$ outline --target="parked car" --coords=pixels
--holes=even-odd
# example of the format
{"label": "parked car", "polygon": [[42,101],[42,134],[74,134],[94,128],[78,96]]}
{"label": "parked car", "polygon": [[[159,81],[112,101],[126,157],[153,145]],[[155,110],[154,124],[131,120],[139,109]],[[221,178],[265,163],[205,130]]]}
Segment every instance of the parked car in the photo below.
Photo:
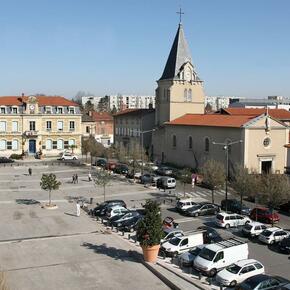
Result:
{"label": "parked car", "polygon": [[176,256],[181,253],[186,252],[194,248],[199,245],[203,244],[203,232],[201,231],[198,231],[187,234],[183,236],[178,236],[171,239],[165,242],[161,245],[160,251],[164,253],[168,256]]}
{"label": "parked car", "polygon": [[202,215],[215,215],[220,211],[219,206],[214,204],[205,202],[202,202],[197,204],[192,207],[188,208],[185,212],[187,215],[196,217]]}
{"label": "parked car", "polygon": [[169,177],[159,177],[161,178],[157,179],[157,188],[162,189],[174,189],[176,186],[176,182],[175,178]]}
{"label": "parked car", "polygon": [[113,161],[110,161],[106,163],[105,169],[110,170],[112,170],[113,171],[117,164],[117,163]]}
{"label": "parked car", "polygon": [[250,214],[250,218],[253,220],[257,220],[258,221],[268,223],[277,222],[280,220],[280,216],[276,213],[267,208],[257,207],[252,210]]}
{"label": "parked car", "polygon": [[156,174],[164,176],[169,176],[173,174],[173,170],[171,168],[163,166],[159,167],[156,171]]}
{"label": "parked car", "polygon": [[95,164],[95,165],[100,167],[105,168],[107,164],[107,161],[104,159],[98,159]]}
{"label": "parked car", "polygon": [[251,259],[244,259],[246,260],[241,260],[234,263],[217,273],[216,277],[216,281],[220,284],[224,286],[228,286],[233,287],[242,282],[248,278],[252,277],[259,274],[264,274],[265,272],[264,266],[259,262],[257,260]]}
{"label": "parked car", "polygon": [[221,208],[222,210],[226,210],[232,212],[232,213],[236,213],[244,215],[249,215],[251,211],[251,209],[243,204],[241,204],[241,202],[235,199],[228,199],[226,200],[222,200],[221,203]]}
{"label": "parked car", "polygon": [[168,229],[163,229],[163,233],[164,235],[162,239],[161,240],[161,244],[175,237],[184,236],[184,232],[182,230],[174,228],[166,228]]}
{"label": "parked car", "polygon": [[263,274],[259,274],[249,278],[244,281],[235,287],[235,290],[258,290],[262,289],[269,290],[277,290],[284,285],[285,285],[290,282],[290,281],[282,277],[278,276],[272,276]]}
{"label": "parked car", "polygon": [[279,206],[281,207],[279,207],[281,211],[287,212],[290,213],[290,201],[289,201],[281,205]]}
{"label": "parked car", "polygon": [[276,227],[272,227],[263,231],[258,237],[261,242],[267,244],[274,244],[274,243],[282,241],[284,238],[289,237],[290,233],[280,228]]}
{"label": "parked car", "polygon": [[149,162],[145,164],[145,168],[146,167],[150,170],[154,171],[158,170],[159,167],[154,163],[153,162]]}
{"label": "parked car", "polygon": [[285,238],[281,241],[280,241],[278,246],[280,251],[281,252],[286,254],[290,254],[290,236],[289,236]]}
{"label": "parked car", "polygon": [[120,226],[118,226],[118,229],[122,231],[128,232],[132,232],[136,230],[136,226],[137,227],[139,222],[143,219],[143,215],[139,215],[137,216],[136,216],[131,219],[126,220],[122,222]]}
{"label": "parked car", "polygon": [[215,243],[219,242],[223,240],[222,238],[215,229],[212,228],[207,226],[201,226],[196,229],[198,230],[203,230],[204,239],[204,243],[206,244]]}
{"label": "parked car", "polygon": [[216,215],[216,225],[220,227],[227,228],[225,229],[232,227],[242,226],[246,224],[251,222],[250,218],[236,214],[231,214],[223,212],[222,212]]}
{"label": "parked car", "polygon": [[157,183],[157,181],[160,177],[154,174],[146,173],[144,174],[140,177],[140,182],[143,184],[148,184]]}
{"label": "parked car", "polygon": [[108,200],[98,205],[92,210],[91,211],[91,215],[98,216],[104,216],[106,213],[107,208],[115,205],[119,205],[125,207],[126,207],[126,203],[122,200]]}
{"label": "parked car", "polygon": [[0,163],[13,163],[14,161],[15,160],[5,157],[0,157]]}
{"label": "parked car", "polygon": [[128,166],[125,164],[118,164],[114,167],[116,168],[113,168],[113,172],[119,174],[124,174],[124,175],[128,174],[129,170]]}
{"label": "parked car", "polygon": [[116,227],[118,227],[122,226],[123,222],[134,218],[135,217],[137,217],[141,215],[138,212],[134,211],[130,211],[124,214],[125,215],[120,215],[115,218],[113,222],[111,222],[112,225]]}
{"label": "parked car", "polygon": [[225,240],[217,243],[206,245],[198,255],[194,261],[194,268],[203,273],[210,276],[214,276],[219,270],[236,262],[244,259],[248,259],[248,244],[238,239],[233,238],[231,239]]}
{"label": "parked car", "polygon": [[176,210],[179,212],[183,213],[188,209],[192,207],[197,204],[197,203],[192,200],[194,199],[187,198],[185,199],[179,199],[176,204]]}
{"label": "parked car", "polygon": [[206,245],[199,245],[189,251],[181,254],[178,257],[178,261],[180,266],[188,267],[192,267],[193,265],[194,260],[200,252],[204,247]]}
{"label": "parked car", "polygon": [[260,234],[266,229],[267,229],[267,226],[262,223],[258,222],[257,222],[251,221],[253,222],[248,223],[242,228],[242,232],[244,236],[249,237],[256,237]]}
{"label": "parked car", "polygon": [[178,228],[179,224],[178,226],[178,222],[177,224],[172,217],[167,217],[163,220],[162,224],[162,228],[165,229],[174,228]]}
{"label": "parked car", "polygon": [[115,206],[108,207],[106,211],[106,215],[107,219],[109,219],[115,216],[116,215],[123,215],[129,212],[130,211],[126,208],[119,205],[113,205]]}
{"label": "parked car", "polygon": [[69,152],[64,152],[63,154],[62,152],[59,159],[64,161],[65,160],[77,160],[78,158],[76,155]]}

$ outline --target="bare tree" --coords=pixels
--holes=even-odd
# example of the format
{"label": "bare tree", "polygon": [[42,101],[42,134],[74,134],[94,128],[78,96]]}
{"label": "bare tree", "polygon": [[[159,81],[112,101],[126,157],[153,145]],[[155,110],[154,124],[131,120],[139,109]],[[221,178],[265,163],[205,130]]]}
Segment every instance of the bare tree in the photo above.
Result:
{"label": "bare tree", "polygon": [[81,151],[82,149],[82,155],[85,155],[86,157],[86,164],[87,162],[87,156],[89,152],[90,152],[88,139],[86,139],[82,138],[82,146]]}
{"label": "bare tree", "polygon": [[185,197],[185,188],[186,184],[192,183],[191,182],[191,176],[192,174],[190,168],[185,168],[183,169],[182,169],[180,173],[179,178],[183,185],[183,191]]}
{"label": "bare tree", "polygon": [[211,189],[212,193],[212,203],[214,203],[214,190],[220,188],[224,185],[226,176],[225,171],[223,164],[217,161],[213,160],[209,160],[204,163],[204,164],[200,171],[200,172],[203,176],[203,182]]}
{"label": "bare tree", "polygon": [[107,171],[104,169],[100,169],[102,170],[97,171],[95,178],[94,176],[94,181],[96,185],[100,185],[103,189],[104,202],[106,199],[106,187],[109,185],[112,178],[111,174]]}

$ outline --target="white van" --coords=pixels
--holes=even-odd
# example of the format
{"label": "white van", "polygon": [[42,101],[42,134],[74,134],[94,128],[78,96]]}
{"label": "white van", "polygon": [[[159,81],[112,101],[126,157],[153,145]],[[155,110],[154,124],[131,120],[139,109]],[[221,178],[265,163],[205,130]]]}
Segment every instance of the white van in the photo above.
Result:
{"label": "white van", "polygon": [[175,178],[169,177],[162,177],[158,179],[157,180],[157,188],[160,188],[165,190],[166,189],[174,189],[176,186],[176,182]]}
{"label": "white van", "polygon": [[169,256],[175,256],[181,253],[189,251],[191,249],[195,248],[196,246],[204,244],[204,231],[200,230],[202,231],[194,231],[190,233],[184,233],[184,236],[177,236],[163,243],[160,250],[162,252]]}
{"label": "white van", "polygon": [[192,207],[198,203],[194,202],[191,198],[187,198],[185,199],[181,199],[177,201],[176,206],[176,210],[180,212],[184,212],[188,209]]}
{"label": "white van", "polygon": [[203,273],[212,277],[220,270],[240,260],[248,259],[248,245],[246,242],[233,238],[231,239],[225,240],[214,244],[210,244],[204,247],[194,261],[194,268]]}

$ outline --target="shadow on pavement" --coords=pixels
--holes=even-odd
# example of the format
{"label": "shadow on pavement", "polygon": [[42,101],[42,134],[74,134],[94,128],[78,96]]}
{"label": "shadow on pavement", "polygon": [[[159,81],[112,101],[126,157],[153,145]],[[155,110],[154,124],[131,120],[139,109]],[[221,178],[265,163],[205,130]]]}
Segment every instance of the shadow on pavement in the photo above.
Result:
{"label": "shadow on pavement", "polygon": [[96,253],[106,255],[109,257],[113,258],[116,260],[120,260],[124,262],[127,261],[135,262],[139,262],[143,258],[142,254],[138,253],[139,252],[129,250],[129,251],[121,249],[118,249],[114,247],[108,247],[105,243],[100,245],[84,242],[82,246],[94,251]]}
{"label": "shadow on pavement", "polygon": [[36,204],[40,204],[40,202],[36,200],[32,199],[17,199],[15,200],[17,204],[32,205]]}

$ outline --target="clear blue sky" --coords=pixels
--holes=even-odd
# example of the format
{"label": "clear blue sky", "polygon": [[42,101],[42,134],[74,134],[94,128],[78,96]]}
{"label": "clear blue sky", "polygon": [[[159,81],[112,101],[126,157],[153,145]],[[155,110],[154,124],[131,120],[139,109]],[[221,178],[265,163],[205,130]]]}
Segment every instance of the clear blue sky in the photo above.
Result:
{"label": "clear blue sky", "polygon": [[181,4],[184,13],[183,22],[186,36],[198,74],[204,81],[206,95],[234,95],[250,97],[265,97],[269,95],[279,95],[290,96],[290,0],[121,0],[8,0],[0,0],[0,95],[31,94],[37,93],[56,94],[72,97],[80,90],[88,91],[97,95],[118,93],[147,94],[154,94],[157,79],[161,76],[179,21],[176,12]]}

